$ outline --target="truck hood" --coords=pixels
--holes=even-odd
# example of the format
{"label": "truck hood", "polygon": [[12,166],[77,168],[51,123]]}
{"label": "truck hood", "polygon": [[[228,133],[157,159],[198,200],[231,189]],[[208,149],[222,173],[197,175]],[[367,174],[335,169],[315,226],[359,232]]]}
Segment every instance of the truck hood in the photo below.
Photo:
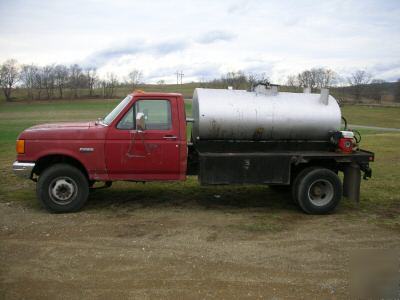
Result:
{"label": "truck hood", "polygon": [[33,126],[27,129],[27,131],[56,129],[66,129],[66,128],[70,129],[75,128],[80,129],[85,128],[89,128],[92,122],[64,122],[62,123],[57,123],[41,124]]}
{"label": "truck hood", "polygon": [[107,127],[103,125],[96,125],[95,122],[66,122],[64,123],[58,123],[42,124],[33,126],[25,130],[20,134],[19,139],[32,140],[37,140],[41,139],[46,140],[77,140],[81,139],[90,140],[104,139]]}

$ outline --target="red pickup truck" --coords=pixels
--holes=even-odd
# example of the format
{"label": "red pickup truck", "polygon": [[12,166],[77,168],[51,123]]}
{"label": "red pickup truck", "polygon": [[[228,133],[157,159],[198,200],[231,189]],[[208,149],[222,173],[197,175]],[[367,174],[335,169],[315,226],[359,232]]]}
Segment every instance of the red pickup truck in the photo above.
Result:
{"label": "red pickup truck", "polygon": [[[16,144],[17,158],[12,167],[17,175],[37,181],[37,197],[48,210],[55,212],[69,212],[79,210],[86,202],[90,189],[96,182],[101,181],[110,186],[112,181],[122,180],[143,182],[150,181],[170,181],[185,180],[187,175],[198,175],[201,184],[266,184],[275,187],[293,187],[293,197],[306,213],[328,213],[336,207],[343,195],[356,200],[359,198],[360,170],[365,172],[365,178],[370,176],[369,162],[373,160],[373,153],[357,149],[350,153],[338,150],[338,143],[332,142],[332,137],[321,140],[267,140],[256,136],[248,140],[222,139],[202,139],[198,136],[192,136],[191,142],[187,142],[185,103],[181,94],[171,93],[152,93],[136,92],[123,99],[105,118],[90,122],[79,122],[37,125],[27,129],[20,134]],[[337,173],[342,170],[345,174],[343,187]],[[212,123],[211,130],[220,135],[222,131]]]}

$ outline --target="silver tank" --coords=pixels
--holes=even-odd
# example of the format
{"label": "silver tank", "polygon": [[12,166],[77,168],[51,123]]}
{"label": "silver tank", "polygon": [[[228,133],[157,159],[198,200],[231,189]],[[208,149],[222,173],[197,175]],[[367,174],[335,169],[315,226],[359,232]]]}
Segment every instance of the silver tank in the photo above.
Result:
{"label": "silver tank", "polygon": [[323,90],[321,94],[277,92],[277,90],[259,89],[254,92],[239,90],[212,89],[196,88],[193,97],[192,113],[194,121],[192,132],[194,140],[213,140],[220,139],[243,140],[326,140],[329,135],[329,131],[340,129],[341,121],[341,112],[338,104],[334,97],[330,96],[328,90]]}

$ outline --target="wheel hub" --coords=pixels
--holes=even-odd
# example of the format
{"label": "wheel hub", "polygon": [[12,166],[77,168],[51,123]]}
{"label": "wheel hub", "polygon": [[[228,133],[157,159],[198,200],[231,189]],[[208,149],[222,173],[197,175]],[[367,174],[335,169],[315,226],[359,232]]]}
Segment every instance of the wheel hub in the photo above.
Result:
{"label": "wheel hub", "polygon": [[49,193],[54,202],[58,203],[59,204],[66,204],[70,203],[73,199],[76,193],[77,189],[76,183],[71,179],[69,178],[58,178],[54,180],[53,181],[49,187]]}
{"label": "wheel hub", "polygon": [[310,202],[315,205],[318,206],[322,206],[326,205],[332,200],[334,195],[333,188],[332,184],[329,181],[320,179],[322,180],[318,180],[311,184],[308,194]]}
{"label": "wheel hub", "polygon": [[317,196],[321,196],[322,192],[321,187],[317,185],[315,185],[312,191],[313,195],[319,197]]}

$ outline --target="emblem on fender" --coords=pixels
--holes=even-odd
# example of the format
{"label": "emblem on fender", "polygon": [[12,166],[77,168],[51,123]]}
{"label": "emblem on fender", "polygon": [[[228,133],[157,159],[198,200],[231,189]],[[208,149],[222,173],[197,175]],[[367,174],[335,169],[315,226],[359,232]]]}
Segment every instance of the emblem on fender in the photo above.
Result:
{"label": "emblem on fender", "polygon": [[79,151],[84,153],[93,152],[94,150],[94,148],[86,147],[81,147],[83,148],[79,148]]}

